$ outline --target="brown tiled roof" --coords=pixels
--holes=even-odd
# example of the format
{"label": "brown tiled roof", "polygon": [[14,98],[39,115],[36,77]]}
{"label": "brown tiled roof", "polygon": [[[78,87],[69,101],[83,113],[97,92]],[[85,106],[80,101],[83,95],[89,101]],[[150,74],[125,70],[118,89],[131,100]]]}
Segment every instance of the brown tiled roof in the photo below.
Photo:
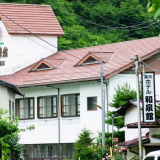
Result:
{"label": "brown tiled roof", "polygon": [[[160,46],[160,37],[152,37],[154,38],[149,38],[137,40],[109,44],[84,48],[74,49],[70,50],[60,51],[46,58],[48,59],[57,60],[53,63],[58,63],[57,59],[61,59],[66,60],[56,69],[50,70],[46,70],[34,72],[28,72],[36,65],[34,64],[12,75],[8,76],[1,76],[0,79],[13,83],[21,87],[26,86],[38,85],[57,84],[63,83],[72,82],[91,80],[100,80],[100,75],[101,69],[100,64],[92,64],[80,66],[76,66],[77,63],[90,52],[101,52],[101,48],[103,52],[112,52],[114,53],[107,63],[103,63],[104,78],[107,79],[128,68],[132,66],[134,62],[130,59],[138,54],[142,61],[158,53]],[[53,67],[55,65],[52,63]]]}
{"label": "brown tiled roof", "polygon": [[[138,146],[139,144],[139,138],[136,138],[134,139],[117,144],[120,146],[130,147],[133,146]],[[149,134],[148,133],[144,136],[142,136],[142,143],[143,145],[150,142],[149,138]]]}
{"label": "brown tiled roof", "polygon": [[[146,123],[142,121],[141,122],[141,128],[159,128],[160,126],[160,119],[158,119],[158,121],[157,119],[155,123]],[[135,123],[126,124],[126,127],[129,128],[138,128],[138,122],[133,122]]]}
{"label": "brown tiled roof", "polygon": [[50,6],[48,5],[35,5],[21,4],[1,3],[0,4],[0,16],[9,34],[32,34],[51,35],[63,35],[64,33],[57,19]]}

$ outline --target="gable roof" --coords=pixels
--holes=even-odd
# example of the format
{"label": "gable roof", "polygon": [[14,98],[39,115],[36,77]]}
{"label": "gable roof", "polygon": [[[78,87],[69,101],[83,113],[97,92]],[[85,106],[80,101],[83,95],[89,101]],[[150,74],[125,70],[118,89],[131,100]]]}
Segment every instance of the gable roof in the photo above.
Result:
{"label": "gable roof", "polygon": [[103,73],[105,80],[127,69],[132,66],[134,61],[130,57],[134,58],[137,53],[140,59],[144,60],[154,55],[159,53],[160,43],[160,37],[154,37],[150,38],[128,41],[103,45],[83,48],[75,49],[70,50],[60,51],[46,58],[58,62],[57,58],[58,59],[62,59],[64,60],[61,64],[57,69],[39,71],[37,72],[29,72],[36,64],[31,65],[16,73],[11,75],[5,76],[0,76],[0,80],[1,79],[19,86],[19,87],[30,86],[40,85],[57,84],[72,82],[76,82],[92,80],[100,80],[101,76],[101,69],[100,64],[84,65],[76,66],[77,63],[90,52],[101,52],[101,48],[103,52],[114,52],[113,56],[109,60],[107,63],[103,63]]}
{"label": "gable roof", "polygon": [[34,34],[49,35],[53,35],[60,36],[64,34],[64,33],[57,19],[50,6],[48,5],[35,5],[21,4],[1,3],[0,4],[0,17],[4,24],[9,34]]}
{"label": "gable roof", "polygon": [[[127,110],[132,106],[138,107],[137,106],[137,100],[131,100],[133,99],[130,100],[116,111],[117,114],[118,112],[118,115],[125,115],[126,110]],[[142,108],[142,101],[140,101],[140,108]]]}
{"label": "gable roof", "polygon": [[[77,64],[78,65],[85,65],[87,61],[91,58],[99,63],[100,63],[101,59],[101,52],[90,52],[82,58]],[[107,61],[111,58],[114,53],[112,52],[103,52],[103,56],[102,54],[103,58],[103,64],[104,62],[107,63]]]}
{"label": "gable roof", "polygon": [[36,64],[35,65],[30,71],[35,71],[40,69],[38,68],[42,66],[40,65],[44,65],[48,68],[44,68],[41,70],[51,69],[55,69],[59,67],[65,60],[66,59],[54,59],[44,58],[41,60]]}

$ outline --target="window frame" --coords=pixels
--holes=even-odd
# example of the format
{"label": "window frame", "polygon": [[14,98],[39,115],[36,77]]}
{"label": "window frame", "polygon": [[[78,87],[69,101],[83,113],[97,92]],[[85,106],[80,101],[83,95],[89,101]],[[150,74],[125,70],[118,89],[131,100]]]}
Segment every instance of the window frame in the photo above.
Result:
{"label": "window frame", "polygon": [[[58,116],[58,99],[57,95],[49,95],[45,96],[41,96],[37,97],[37,118],[40,119],[53,118],[57,118]],[[46,117],[48,116],[44,117],[40,117],[39,114],[40,107],[39,106],[39,99],[42,98],[46,98],[49,97],[54,98],[55,96],[56,100],[56,116]],[[52,106],[51,106],[53,110],[53,103],[51,101],[52,105]]]}
{"label": "window frame", "polygon": [[[95,109],[89,109],[89,104],[88,99],[91,98],[96,98],[96,102],[95,103],[97,103],[97,96],[89,96],[91,97],[87,97],[87,111],[97,111],[97,105]],[[92,105],[96,106],[94,104]]]}
{"label": "window frame", "polygon": [[[65,117],[80,117],[80,93],[65,94],[61,95],[61,117],[63,118],[64,117],[65,118]],[[76,115],[64,115],[62,107],[63,108],[63,106],[65,106],[65,105],[63,105],[62,101],[63,97],[65,97],[65,96],[76,96],[76,101],[75,102],[76,102],[76,106],[75,106],[76,108],[75,109],[76,109]],[[78,103],[78,96],[79,96],[79,103]],[[79,111],[78,111],[78,108],[79,108]],[[69,105],[68,105],[69,106]],[[79,113],[78,113],[79,112]]]}
{"label": "window frame", "polygon": [[[23,98],[18,98],[14,101],[16,102],[15,105],[15,114],[17,118],[18,116],[19,120],[24,120],[35,119],[35,98],[33,97],[27,97]],[[25,100],[23,99],[28,99],[28,104],[30,104],[29,100],[31,100],[32,98],[33,102],[33,118],[29,118],[30,111],[31,107],[29,106],[30,109],[28,109],[28,118],[20,118],[20,108],[18,107],[20,107],[19,102],[21,100]]]}

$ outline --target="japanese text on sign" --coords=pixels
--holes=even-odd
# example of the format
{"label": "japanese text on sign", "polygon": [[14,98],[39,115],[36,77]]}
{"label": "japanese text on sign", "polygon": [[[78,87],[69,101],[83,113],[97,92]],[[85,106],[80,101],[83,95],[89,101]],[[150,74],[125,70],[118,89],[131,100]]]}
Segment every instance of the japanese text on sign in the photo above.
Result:
{"label": "japanese text on sign", "polygon": [[155,93],[154,88],[155,90],[154,84],[155,86],[154,77],[154,73],[145,73],[145,75],[142,75],[143,88],[142,93],[143,91],[143,119],[144,117],[143,121],[146,122],[155,122],[155,117],[156,119],[155,114]]}

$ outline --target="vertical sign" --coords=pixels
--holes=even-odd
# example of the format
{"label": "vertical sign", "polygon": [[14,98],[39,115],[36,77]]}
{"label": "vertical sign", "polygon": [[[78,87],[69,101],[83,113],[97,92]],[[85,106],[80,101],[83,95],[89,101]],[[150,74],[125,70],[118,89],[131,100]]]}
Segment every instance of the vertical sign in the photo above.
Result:
{"label": "vertical sign", "polygon": [[148,72],[150,73],[146,73],[143,75],[142,73],[142,85],[143,101],[143,121],[146,122],[155,122],[156,118],[156,114],[155,99],[155,77],[154,72]]}

